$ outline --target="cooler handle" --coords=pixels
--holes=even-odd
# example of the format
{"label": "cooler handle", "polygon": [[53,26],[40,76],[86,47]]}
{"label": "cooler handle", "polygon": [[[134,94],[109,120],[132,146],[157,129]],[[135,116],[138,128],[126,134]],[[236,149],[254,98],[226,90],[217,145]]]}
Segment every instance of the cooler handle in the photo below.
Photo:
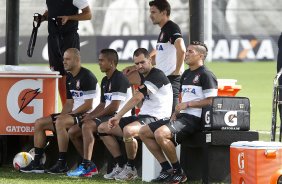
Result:
{"label": "cooler handle", "polygon": [[277,153],[277,149],[266,149],[264,155],[265,153],[266,158],[276,158]]}

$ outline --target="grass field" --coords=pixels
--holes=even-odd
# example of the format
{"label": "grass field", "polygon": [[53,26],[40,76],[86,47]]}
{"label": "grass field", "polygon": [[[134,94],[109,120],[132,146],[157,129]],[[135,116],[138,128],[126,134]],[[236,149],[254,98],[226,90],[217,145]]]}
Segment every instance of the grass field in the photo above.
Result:
{"label": "grass field", "polygon": [[[236,95],[250,98],[251,106],[251,129],[260,131],[261,132],[269,131],[271,126],[271,115],[272,97],[273,81],[276,71],[276,62],[243,62],[245,63],[237,62],[213,62],[206,64],[215,74],[219,79],[236,79],[238,85],[242,85],[242,90]],[[45,174],[25,174],[14,171],[10,166],[0,167],[0,184],[26,184],[51,183],[55,184],[68,183],[115,183],[112,181],[107,181],[102,179],[102,175],[98,175],[97,177],[89,179],[81,178],[69,178],[65,176],[56,176]],[[104,74],[100,72],[98,64],[85,64],[84,66],[90,69],[97,77],[100,82]],[[270,137],[269,133],[260,133],[260,140],[270,141]],[[130,64],[119,64],[119,70]],[[131,183],[143,183],[140,179]]]}
{"label": "grass field", "polygon": [[64,184],[68,183],[69,184],[74,184],[101,183],[138,183],[136,184],[142,183],[141,179],[139,179],[133,182],[119,182],[111,180],[105,180],[101,174],[96,175],[91,178],[72,178],[68,177],[65,175],[60,175],[40,174],[35,174],[29,173],[31,174],[21,173],[17,171],[16,171],[10,167],[0,167],[0,183],[3,184]]}

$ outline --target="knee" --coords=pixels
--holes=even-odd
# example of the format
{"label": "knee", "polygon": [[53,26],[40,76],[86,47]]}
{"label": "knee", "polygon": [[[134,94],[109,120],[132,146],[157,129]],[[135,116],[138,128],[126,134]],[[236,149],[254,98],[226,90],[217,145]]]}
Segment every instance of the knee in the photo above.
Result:
{"label": "knee", "polygon": [[127,126],[125,128],[124,126],[123,132],[123,136],[126,137],[132,137],[133,136],[132,133],[131,128]]}
{"label": "knee", "polygon": [[162,135],[161,137],[162,134],[161,131],[157,130],[154,132],[154,136],[157,142],[158,142],[162,139]]}
{"label": "knee", "polygon": [[60,130],[65,129],[65,127],[64,123],[63,118],[57,118],[55,124],[55,126],[57,131]]}
{"label": "knee", "polygon": [[107,128],[108,130],[107,125],[106,123],[103,123],[99,125],[97,129],[98,133],[107,133]]}
{"label": "knee", "polygon": [[91,130],[93,133],[97,131],[96,124],[95,122],[91,121],[85,121],[84,123],[83,121],[82,128],[82,132],[89,132]]}
{"label": "knee", "polygon": [[160,128],[156,130],[154,134],[155,138],[158,143],[163,142],[166,138],[167,140],[167,133],[169,132],[167,132],[163,129]]}
{"label": "knee", "polygon": [[44,128],[44,121],[41,119],[37,119],[35,122],[34,126],[34,130],[35,132],[42,131]]}
{"label": "knee", "polygon": [[147,136],[147,132],[145,127],[142,127],[139,131],[139,138],[143,141]]}

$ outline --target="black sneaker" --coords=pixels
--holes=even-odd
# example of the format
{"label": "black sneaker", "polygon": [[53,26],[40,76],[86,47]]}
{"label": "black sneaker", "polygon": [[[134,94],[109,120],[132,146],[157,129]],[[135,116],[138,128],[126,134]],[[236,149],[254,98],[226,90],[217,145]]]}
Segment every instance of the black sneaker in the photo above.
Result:
{"label": "black sneaker", "polygon": [[168,181],[171,177],[173,173],[172,174],[172,170],[171,172],[167,171],[161,171],[159,176],[156,178],[152,180],[151,181],[151,182],[160,183]]}
{"label": "black sneaker", "polygon": [[187,178],[183,171],[179,172],[176,172],[174,169],[174,172],[169,182],[167,183],[172,184],[176,184],[183,183],[187,181]]}
{"label": "black sneaker", "polygon": [[27,166],[23,168],[20,168],[20,172],[29,173],[44,173],[44,168],[43,164],[38,164],[40,165],[35,164],[34,160],[33,162],[32,160],[31,163]]}
{"label": "black sneaker", "polygon": [[56,164],[46,171],[47,173],[52,174],[63,174],[67,172],[69,170],[67,165],[66,163],[64,164],[63,165],[62,161],[57,161]]}

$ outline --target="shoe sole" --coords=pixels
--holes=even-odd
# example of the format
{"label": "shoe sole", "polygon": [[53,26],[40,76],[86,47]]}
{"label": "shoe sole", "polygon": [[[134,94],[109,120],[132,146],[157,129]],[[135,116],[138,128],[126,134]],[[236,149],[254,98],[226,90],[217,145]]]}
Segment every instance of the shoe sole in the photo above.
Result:
{"label": "shoe sole", "polygon": [[56,175],[66,174],[68,172],[64,172],[56,173],[47,171],[46,173]]}
{"label": "shoe sole", "polygon": [[30,171],[20,170],[20,172],[27,173],[33,173],[40,174],[44,173],[44,170],[32,170]]}
{"label": "shoe sole", "polygon": [[100,173],[98,171],[94,171],[89,173],[88,173],[81,176],[82,177],[91,177]]}
{"label": "shoe sole", "polygon": [[139,176],[136,176],[126,179],[115,178],[115,180],[120,181],[129,181],[134,180]]}
{"label": "shoe sole", "polygon": [[106,177],[104,174],[103,178],[109,180],[115,180],[115,178],[113,177]]}
{"label": "shoe sole", "polygon": [[184,178],[184,179],[178,182],[172,182],[169,184],[174,184],[185,183],[187,181],[187,177]]}
{"label": "shoe sole", "polygon": [[98,172],[97,168],[96,168],[94,169],[88,173],[81,175],[83,174],[79,175],[68,175],[68,174],[67,172],[67,176],[72,177],[91,177],[100,173]]}

